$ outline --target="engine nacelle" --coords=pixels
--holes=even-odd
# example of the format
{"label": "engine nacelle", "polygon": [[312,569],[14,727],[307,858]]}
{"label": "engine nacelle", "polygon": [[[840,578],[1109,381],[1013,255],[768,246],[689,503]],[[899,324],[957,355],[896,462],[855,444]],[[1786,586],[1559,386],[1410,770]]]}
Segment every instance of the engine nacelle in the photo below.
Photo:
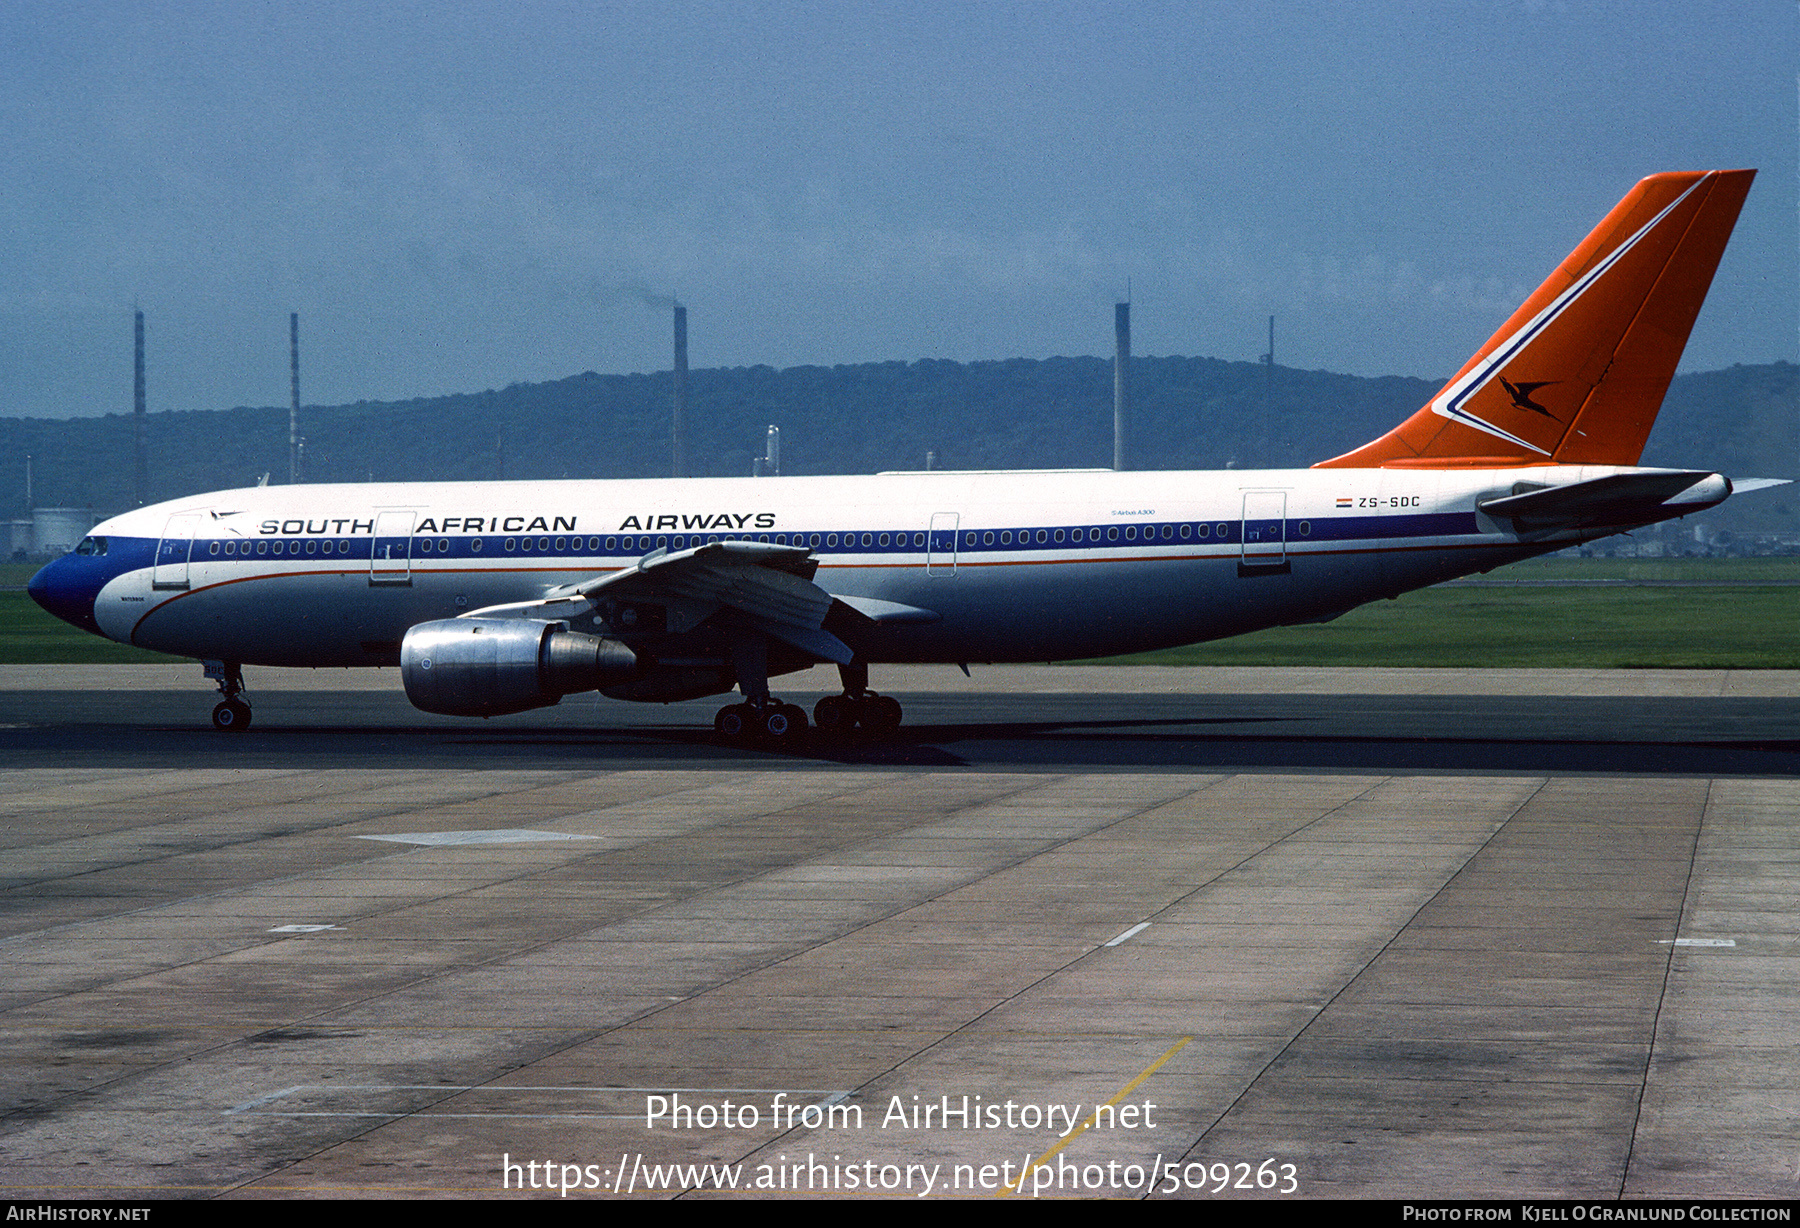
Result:
{"label": "engine nacelle", "polygon": [[401,675],[409,701],[423,711],[456,716],[497,716],[556,704],[563,695],[620,684],[638,675],[640,666],[635,653],[620,640],[569,631],[565,624],[518,619],[465,618],[422,623],[409,629],[401,642]]}

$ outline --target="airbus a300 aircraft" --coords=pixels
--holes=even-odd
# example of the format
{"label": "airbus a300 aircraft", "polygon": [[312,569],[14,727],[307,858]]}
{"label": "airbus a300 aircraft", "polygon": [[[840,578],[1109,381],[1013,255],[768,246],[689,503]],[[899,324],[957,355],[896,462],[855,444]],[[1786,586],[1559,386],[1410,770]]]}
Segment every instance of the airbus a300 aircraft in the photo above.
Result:
{"label": "airbus a300 aircraft", "polygon": [[768,678],[829,661],[838,665],[844,693],[820,700],[812,715],[821,728],[895,728],[900,705],[868,689],[870,664],[1052,661],[1162,648],[1332,617],[1367,602],[1717,505],[1733,490],[1719,473],[1635,467],[1755,172],[1666,173],[1642,180],[1432,400],[1388,434],[1305,470],[1198,472],[937,472],[848,477],[287,486],[196,495],[116,515],[30,581],[30,595],[58,618],[117,641],[202,660],[224,696],[212,715],[221,730],[247,726],[241,666],[399,666],[409,699],[426,712],[487,717],[555,704],[564,695],[595,690],[620,700],[671,701],[741,690],[714,722],[724,735],[787,738],[806,727],[806,713],[769,695]]}

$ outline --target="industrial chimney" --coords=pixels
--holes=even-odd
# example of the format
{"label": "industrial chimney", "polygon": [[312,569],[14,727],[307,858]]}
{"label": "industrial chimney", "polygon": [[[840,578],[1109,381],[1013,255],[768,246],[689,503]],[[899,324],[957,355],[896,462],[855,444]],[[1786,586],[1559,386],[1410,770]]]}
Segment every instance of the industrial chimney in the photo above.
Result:
{"label": "industrial chimney", "polygon": [[291,397],[289,432],[289,484],[297,484],[300,480],[300,457],[298,429],[298,416],[300,407],[298,331],[298,313],[293,311],[290,315],[290,351]]}
{"label": "industrial chimney", "polygon": [[1130,333],[1130,303],[1116,303],[1115,312],[1116,354],[1115,361],[1115,439],[1113,467],[1116,472],[1127,469],[1126,456],[1127,421],[1129,409],[1129,367],[1131,354]]}
{"label": "industrial chimney", "polygon": [[687,343],[687,313],[685,308],[677,302],[673,308],[674,346],[672,432],[672,476],[679,478],[686,476],[684,425],[688,366]]}
{"label": "industrial chimney", "polygon": [[134,432],[135,504],[142,507],[147,501],[147,464],[145,434],[146,401],[144,313],[138,309],[135,313],[135,365]]}

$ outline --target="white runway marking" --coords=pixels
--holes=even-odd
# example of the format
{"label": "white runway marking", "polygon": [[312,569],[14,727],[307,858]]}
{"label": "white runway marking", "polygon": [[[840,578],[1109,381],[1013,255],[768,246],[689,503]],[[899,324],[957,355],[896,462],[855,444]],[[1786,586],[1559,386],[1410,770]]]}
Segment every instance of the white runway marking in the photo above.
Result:
{"label": "white runway marking", "polygon": [[599,840],[597,836],[573,834],[529,829],[490,829],[457,831],[397,833],[377,835],[362,835],[355,838],[433,846],[495,844],[544,841]]}
{"label": "white runway marking", "polygon": [[1151,926],[1149,922],[1142,922],[1128,929],[1105,943],[1104,947],[1115,947],[1130,939]]}

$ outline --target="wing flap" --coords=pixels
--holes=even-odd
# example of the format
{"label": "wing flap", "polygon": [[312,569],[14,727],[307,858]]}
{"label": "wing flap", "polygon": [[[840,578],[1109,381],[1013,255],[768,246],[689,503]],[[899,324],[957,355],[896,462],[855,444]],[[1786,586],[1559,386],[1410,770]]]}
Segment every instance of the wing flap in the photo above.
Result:
{"label": "wing flap", "polygon": [[509,617],[557,621],[588,614],[604,599],[615,598],[684,606],[690,626],[724,610],[769,636],[822,659],[842,664],[851,661],[854,651],[822,626],[835,598],[811,581],[818,564],[808,548],[745,542],[717,542],[675,552],[657,551],[632,565],[555,591],[542,600],[476,610],[462,617]]}

